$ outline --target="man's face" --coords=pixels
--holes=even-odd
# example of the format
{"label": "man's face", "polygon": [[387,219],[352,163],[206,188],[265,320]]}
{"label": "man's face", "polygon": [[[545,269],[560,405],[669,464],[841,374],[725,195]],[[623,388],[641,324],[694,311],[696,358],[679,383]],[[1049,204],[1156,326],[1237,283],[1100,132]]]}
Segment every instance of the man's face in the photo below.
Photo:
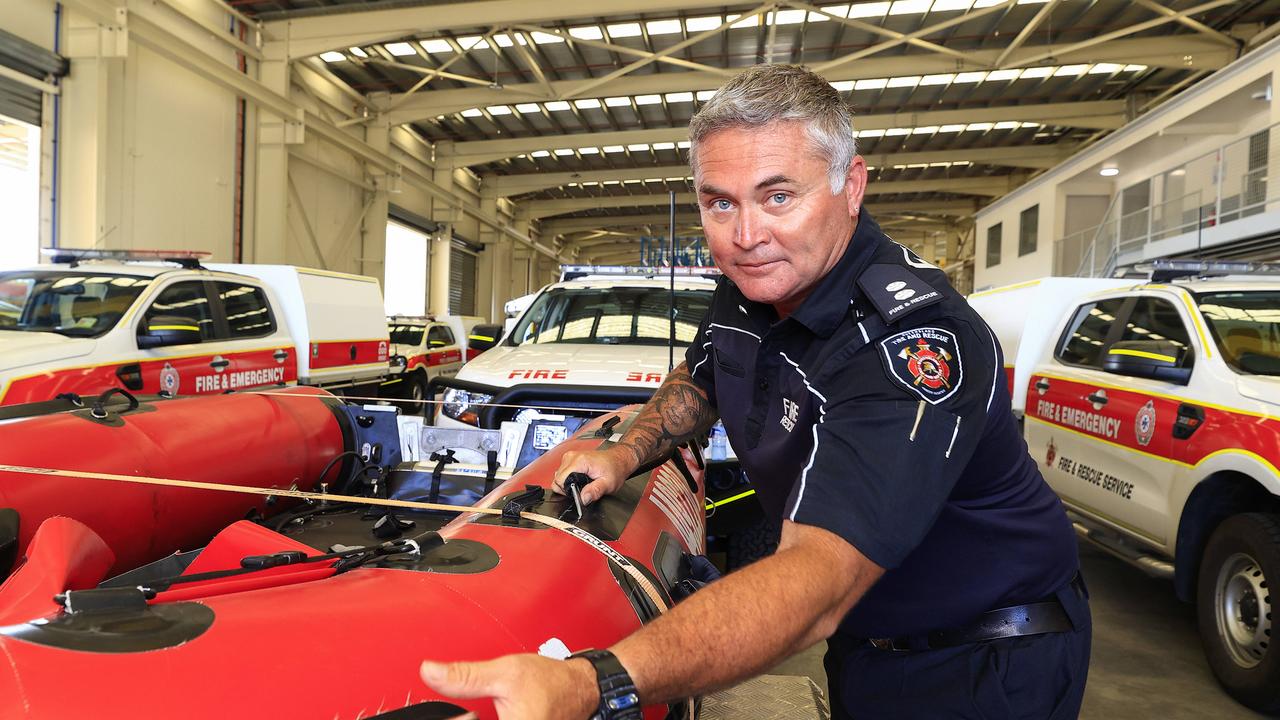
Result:
{"label": "man's face", "polygon": [[841,192],[833,195],[830,190],[827,159],[818,157],[812,148],[803,122],[781,121],[759,128],[732,128],[716,132],[699,141],[696,184],[704,234],[717,265],[751,301],[773,304],[782,318],[791,313],[841,257],[856,226],[856,216],[866,184],[865,162],[856,156]]}

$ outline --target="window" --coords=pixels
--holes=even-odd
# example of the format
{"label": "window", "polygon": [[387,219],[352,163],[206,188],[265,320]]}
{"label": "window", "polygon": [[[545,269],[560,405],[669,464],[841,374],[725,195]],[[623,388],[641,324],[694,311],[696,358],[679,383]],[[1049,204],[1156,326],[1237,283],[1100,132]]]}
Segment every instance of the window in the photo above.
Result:
{"label": "window", "polygon": [[228,283],[217,283],[218,290],[225,312],[231,338],[251,338],[269,335],[275,331],[275,324],[263,290],[253,286]]}
{"label": "window", "polygon": [[1035,205],[1021,212],[1019,232],[1019,246],[1018,253],[1020,257],[1036,251],[1038,234],[1038,205]]}
{"label": "window", "polygon": [[1100,357],[1109,333],[1127,298],[1114,298],[1084,305],[1078,309],[1068,330],[1060,342],[1056,357],[1064,363],[1100,367]]}
{"label": "window", "polygon": [[1000,261],[1002,240],[1002,224],[998,223],[988,228],[987,233],[987,242],[986,267],[992,267],[998,265]]}
{"label": "window", "polygon": [[1169,301],[1158,298],[1145,297],[1138,299],[1119,341],[1167,341],[1179,348],[1190,348],[1192,342],[1176,307]]}
{"label": "window", "polygon": [[99,337],[114,327],[144,289],[152,282],[152,278],[77,272],[39,271],[0,273],[0,329],[6,330],[57,333],[70,337]]}
{"label": "window", "polygon": [[201,329],[202,341],[212,340],[215,336],[208,298],[205,292],[204,283],[200,281],[188,281],[175,284],[163,290],[147,311],[144,319],[149,322],[157,318],[184,318]]}
{"label": "window", "polygon": [[1198,297],[1200,311],[1206,320],[1225,361],[1239,373],[1280,376],[1280,291],[1230,291],[1204,294]]}
{"label": "window", "polygon": [[418,325],[394,324],[389,326],[389,330],[390,342],[394,344],[416,346],[422,342],[424,331],[424,326]]}
{"label": "window", "polygon": [[[627,287],[576,290],[562,289],[552,290],[540,296],[511,334],[512,344],[535,343],[569,343],[667,345],[671,332],[670,307],[670,289],[657,287]],[[676,344],[686,345],[690,343],[710,305],[711,291],[681,290],[676,292]]]}
{"label": "window", "polygon": [[429,348],[435,348],[453,345],[455,341],[454,337],[450,329],[446,326],[431,326],[428,330],[427,336]]}

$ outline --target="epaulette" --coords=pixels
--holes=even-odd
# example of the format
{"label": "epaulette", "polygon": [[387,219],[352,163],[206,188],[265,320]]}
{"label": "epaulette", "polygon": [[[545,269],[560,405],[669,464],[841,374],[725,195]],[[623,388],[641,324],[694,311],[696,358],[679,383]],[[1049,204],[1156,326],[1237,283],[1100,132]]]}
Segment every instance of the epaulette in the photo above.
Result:
{"label": "epaulette", "polygon": [[877,311],[887,323],[895,323],[911,313],[943,300],[944,295],[906,267],[898,264],[872,264],[865,269],[857,279],[857,283]]}

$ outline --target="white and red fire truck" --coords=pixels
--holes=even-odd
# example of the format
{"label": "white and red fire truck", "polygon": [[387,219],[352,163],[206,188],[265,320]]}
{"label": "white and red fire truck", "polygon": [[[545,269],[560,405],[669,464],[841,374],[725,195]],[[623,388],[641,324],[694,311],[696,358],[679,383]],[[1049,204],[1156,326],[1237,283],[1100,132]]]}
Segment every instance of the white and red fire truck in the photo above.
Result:
{"label": "white and red fire truck", "polygon": [[1280,276],[1223,274],[1261,268],[1246,265],[1163,262],[1152,268],[1151,280],[1050,278],[974,294],[969,300],[992,327],[1003,349],[1015,411],[1022,413],[1027,448],[1068,509],[1080,536],[1154,575],[1171,578],[1181,599],[1195,602],[1204,649],[1214,673],[1229,693],[1248,706],[1268,712],[1280,711],[1280,648],[1273,647],[1275,589],[1280,583],[1280,303]]}
{"label": "white and red fire truck", "polygon": [[253,265],[201,266],[198,253],[155,251],[65,251],[56,251],[50,264],[0,272],[0,405],[49,400],[61,394],[93,395],[115,387],[143,394],[189,395],[297,383],[333,388],[376,387],[388,376],[389,343],[378,282],[373,278],[287,266]]}

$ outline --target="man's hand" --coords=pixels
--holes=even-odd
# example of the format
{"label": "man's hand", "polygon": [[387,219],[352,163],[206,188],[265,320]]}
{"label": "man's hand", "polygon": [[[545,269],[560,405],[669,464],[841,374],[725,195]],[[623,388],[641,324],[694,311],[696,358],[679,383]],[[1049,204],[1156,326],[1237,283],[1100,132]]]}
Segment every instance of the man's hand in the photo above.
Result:
{"label": "man's hand", "polygon": [[553,479],[553,491],[564,495],[564,481],[571,473],[578,472],[587,474],[593,481],[582,490],[582,500],[584,504],[589,504],[606,495],[617,491],[636,469],[632,453],[616,445],[602,450],[582,452],[575,451],[567,452],[562,456],[562,462]]}
{"label": "man's hand", "polygon": [[599,692],[594,669],[588,661],[581,659],[561,661],[530,654],[510,655],[486,662],[439,663],[423,661],[419,675],[427,685],[444,696],[460,699],[493,698],[499,720],[583,720],[594,713],[599,703]]}

